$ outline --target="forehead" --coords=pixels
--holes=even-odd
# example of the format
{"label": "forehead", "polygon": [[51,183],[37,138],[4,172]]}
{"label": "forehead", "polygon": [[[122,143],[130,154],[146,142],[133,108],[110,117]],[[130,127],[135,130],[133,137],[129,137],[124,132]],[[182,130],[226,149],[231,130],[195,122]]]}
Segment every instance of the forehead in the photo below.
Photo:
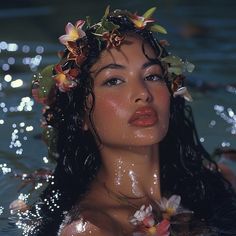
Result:
{"label": "forehead", "polygon": [[132,64],[139,64],[139,63],[143,64],[144,61],[148,61],[148,58],[156,58],[156,55],[153,49],[150,45],[149,43],[139,36],[135,35],[127,35],[122,43],[119,48],[113,48],[105,49],[101,54],[97,62],[92,66],[91,71],[93,71],[102,66],[112,63],[123,65]]}

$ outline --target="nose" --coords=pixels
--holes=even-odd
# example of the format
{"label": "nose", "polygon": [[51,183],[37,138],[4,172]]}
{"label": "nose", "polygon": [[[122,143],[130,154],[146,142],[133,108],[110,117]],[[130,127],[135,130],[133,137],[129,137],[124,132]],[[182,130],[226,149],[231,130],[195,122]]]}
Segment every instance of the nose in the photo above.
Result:
{"label": "nose", "polygon": [[132,101],[136,103],[141,103],[139,102],[147,103],[151,102],[153,98],[150,90],[148,86],[145,82],[146,81],[137,81],[132,85],[133,87],[132,91],[133,91],[132,97]]}

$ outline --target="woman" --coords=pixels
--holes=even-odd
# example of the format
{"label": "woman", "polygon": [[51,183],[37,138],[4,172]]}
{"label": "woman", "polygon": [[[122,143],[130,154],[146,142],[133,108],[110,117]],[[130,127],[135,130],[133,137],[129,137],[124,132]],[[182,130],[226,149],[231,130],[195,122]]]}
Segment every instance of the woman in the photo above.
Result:
{"label": "woman", "polygon": [[58,235],[62,236],[77,235],[220,235],[234,235],[236,231],[234,221],[236,214],[236,198],[229,183],[218,172],[217,167],[199,141],[194,124],[191,109],[185,105],[184,99],[192,100],[184,85],[183,71],[192,71],[193,65],[167,53],[165,48],[167,41],[158,41],[154,36],[153,32],[166,33],[164,28],[156,24],[152,16],[155,8],[148,10],[142,17],[127,11],[118,10],[110,12],[108,7],[105,14],[99,23],[91,25],[89,18],[86,23],[80,20],[74,27],[70,22],[66,27],[66,34],[59,38],[66,47],[59,64],[44,70],[33,82],[33,96],[39,101],[47,105],[44,111],[45,120],[44,124],[48,129],[46,134],[53,129],[56,136],[51,143],[56,143],[56,147],[50,146],[50,152],[57,160],[54,178],[43,194],[41,203],[37,204],[34,209],[35,220],[31,221],[32,235]]}

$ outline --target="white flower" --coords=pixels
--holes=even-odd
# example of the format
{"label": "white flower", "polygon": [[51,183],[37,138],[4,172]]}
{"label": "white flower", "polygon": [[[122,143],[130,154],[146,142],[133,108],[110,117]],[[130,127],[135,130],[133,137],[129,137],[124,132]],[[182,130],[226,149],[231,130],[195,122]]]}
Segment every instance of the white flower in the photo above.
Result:
{"label": "white flower", "polygon": [[158,201],[157,203],[160,208],[160,209],[163,213],[163,218],[168,219],[175,215],[183,213],[188,213],[192,214],[193,212],[186,209],[182,208],[180,204],[181,200],[181,197],[178,195],[173,195],[168,199],[167,200],[164,196],[159,203]]}
{"label": "white flower", "polygon": [[177,89],[177,91],[175,91],[173,95],[174,97],[179,96],[183,97],[186,101],[191,102],[193,100],[191,96],[186,87],[179,87],[181,88]]}
{"label": "white flower", "polygon": [[161,210],[162,211],[170,215],[171,215],[171,216],[176,214],[177,210],[180,206],[181,197],[177,195],[173,195],[168,199],[167,200],[164,196],[159,203],[158,201],[157,203],[159,206]]}
{"label": "white flower", "polygon": [[155,222],[152,215],[152,206],[150,205],[147,207],[144,206],[146,205],[142,205],[140,209],[141,210],[137,210],[132,218],[131,217],[130,224],[131,222],[134,226],[135,225],[142,223],[144,220],[148,220],[148,225],[153,226]]}

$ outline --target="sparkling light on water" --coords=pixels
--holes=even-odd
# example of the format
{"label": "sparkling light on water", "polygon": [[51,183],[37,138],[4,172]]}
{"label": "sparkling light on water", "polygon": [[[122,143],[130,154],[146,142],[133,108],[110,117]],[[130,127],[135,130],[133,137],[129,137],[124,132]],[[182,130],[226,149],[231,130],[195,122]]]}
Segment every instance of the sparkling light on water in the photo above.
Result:
{"label": "sparkling light on water", "polygon": [[[24,92],[29,95],[30,85],[30,81],[27,80],[28,73],[32,73],[40,64],[42,60],[42,55],[44,52],[44,47],[39,45],[34,46],[30,46],[25,43],[20,45],[19,43],[0,41],[0,50],[1,56],[0,69],[3,72],[0,79],[0,127],[3,128],[10,127],[10,131],[8,131],[6,138],[9,143],[9,148],[18,155],[22,155],[25,143],[29,139],[28,134],[34,130],[34,128],[30,122],[32,120],[25,119],[19,120],[18,114],[21,113],[25,116],[24,112],[32,112],[32,110],[34,103],[33,99],[29,97],[22,97],[18,104],[19,95],[15,94],[15,91],[20,88],[29,90]],[[37,204],[36,205],[36,210],[32,212],[29,210],[22,212],[18,212],[14,219],[12,217],[18,228],[22,228],[23,234],[20,235],[29,235],[35,228],[41,224],[41,220],[40,211],[42,202]],[[16,166],[11,168],[8,165],[4,159],[0,165],[0,176],[11,173],[16,170]],[[35,200],[34,197],[27,193],[20,193],[17,200],[26,201]],[[29,68],[26,72],[26,79],[24,78],[15,77],[18,72],[18,66],[20,69]],[[54,180],[52,176],[48,176],[43,181],[49,182]],[[43,183],[35,183],[35,189],[38,189],[43,186]],[[7,206],[0,206],[0,215],[3,215],[4,208],[7,209]],[[50,204],[56,204],[55,200],[49,199]],[[44,163],[47,163],[47,157],[44,158]],[[5,199],[7,199],[8,193],[6,193]],[[22,181],[24,181],[24,176],[22,176]],[[8,113],[17,113],[12,115]],[[24,67],[25,63],[28,67]],[[16,102],[12,99],[17,99]],[[22,58],[24,62],[22,65]],[[7,118],[9,114],[10,119]]]}
{"label": "sparkling light on water", "polygon": [[12,80],[12,76],[9,74],[8,74],[4,76],[4,80],[7,82],[11,82]]}
{"label": "sparkling light on water", "polygon": [[224,121],[228,123],[230,126],[231,127],[227,128],[227,131],[231,131],[229,132],[234,135],[236,134],[236,115],[232,108],[229,108],[225,109],[224,106],[220,105],[215,105],[214,107],[214,111],[215,109],[217,115],[221,117]]}
{"label": "sparkling light on water", "polygon": [[203,143],[205,140],[205,138],[201,137],[200,139],[200,143],[201,141]]}
{"label": "sparkling light on water", "polygon": [[47,157],[43,157],[43,162],[47,164],[49,161]]}
{"label": "sparkling light on water", "polygon": [[56,208],[59,208],[59,205],[57,203],[58,199],[59,200],[61,193],[60,195],[59,191],[53,191],[53,195],[48,199],[44,199],[43,202],[44,203],[40,202],[39,203],[35,205],[35,209],[34,211],[28,210],[24,212],[19,212],[17,215],[18,218],[16,222],[16,226],[23,231],[23,234],[22,235],[26,236],[31,235],[29,234],[33,232],[36,233],[38,229],[37,228],[41,225],[43,217],[41,213],[41,206],[42,204],[46,204],[52,212],[55,211]]}
{"label": "sparkling light on water", "polygon": [[15,43],[9,43],[7,47],[7,51],[12,52],[19,50],[18,49],[18,45]]}
{"label": "sparkling light on water", "polygon": [[210,124],[209,125],[210,128],[212,128],[216,125],[216,121],[215,120],[211,120]]}
{"label": "sparkling light on water", "polygon": [[0,170],[2,171],[3,175],[4,175],[11,172],[12,171],[11,168],[8,167],[6,163],[2,163],[4,164],[0,164]]}
{"label": "sparkling light on water", "polygon": [[227,91],[231,93],[236,94],[236,87],[231,86],[227,86],[226,88],[226,92]]}
{"label": "sparkling light on water", "polygon": [[0,206],[0,217],[2,215],[4,211],[4,207]]}
{"label": "sparkling light on water", "polygon": [[222,147],[230,147],[231,146],[230,142],[223,141],[221,144]]}
{"label": "sparkling light on water", "polygon": [[25,132],[30,132],[34,129],[32,125],[26,125],[26,123],[24,122],[20,122],[18,125],[14,123],[15,124],[12,124],[13,131],[11,135],[11,141],[9,147],[11,149],[15,149],[15,153],[18,155],[22,155],[23,153],[23,142],[27,141],[29,139],[25,136]]}
{"label": "sparkling light on water", "polygon": [[17,88],[23,86],[23,80],[19,79],[12,81],[11,84],[12,89],[13,88]]}
{"label": "sparkling light on water", "polygon": [[27,202],[28,198],[29,198],[30,194],[26,194],[20,193],[20,196],[19,194],[18,199],[23,201]]}

